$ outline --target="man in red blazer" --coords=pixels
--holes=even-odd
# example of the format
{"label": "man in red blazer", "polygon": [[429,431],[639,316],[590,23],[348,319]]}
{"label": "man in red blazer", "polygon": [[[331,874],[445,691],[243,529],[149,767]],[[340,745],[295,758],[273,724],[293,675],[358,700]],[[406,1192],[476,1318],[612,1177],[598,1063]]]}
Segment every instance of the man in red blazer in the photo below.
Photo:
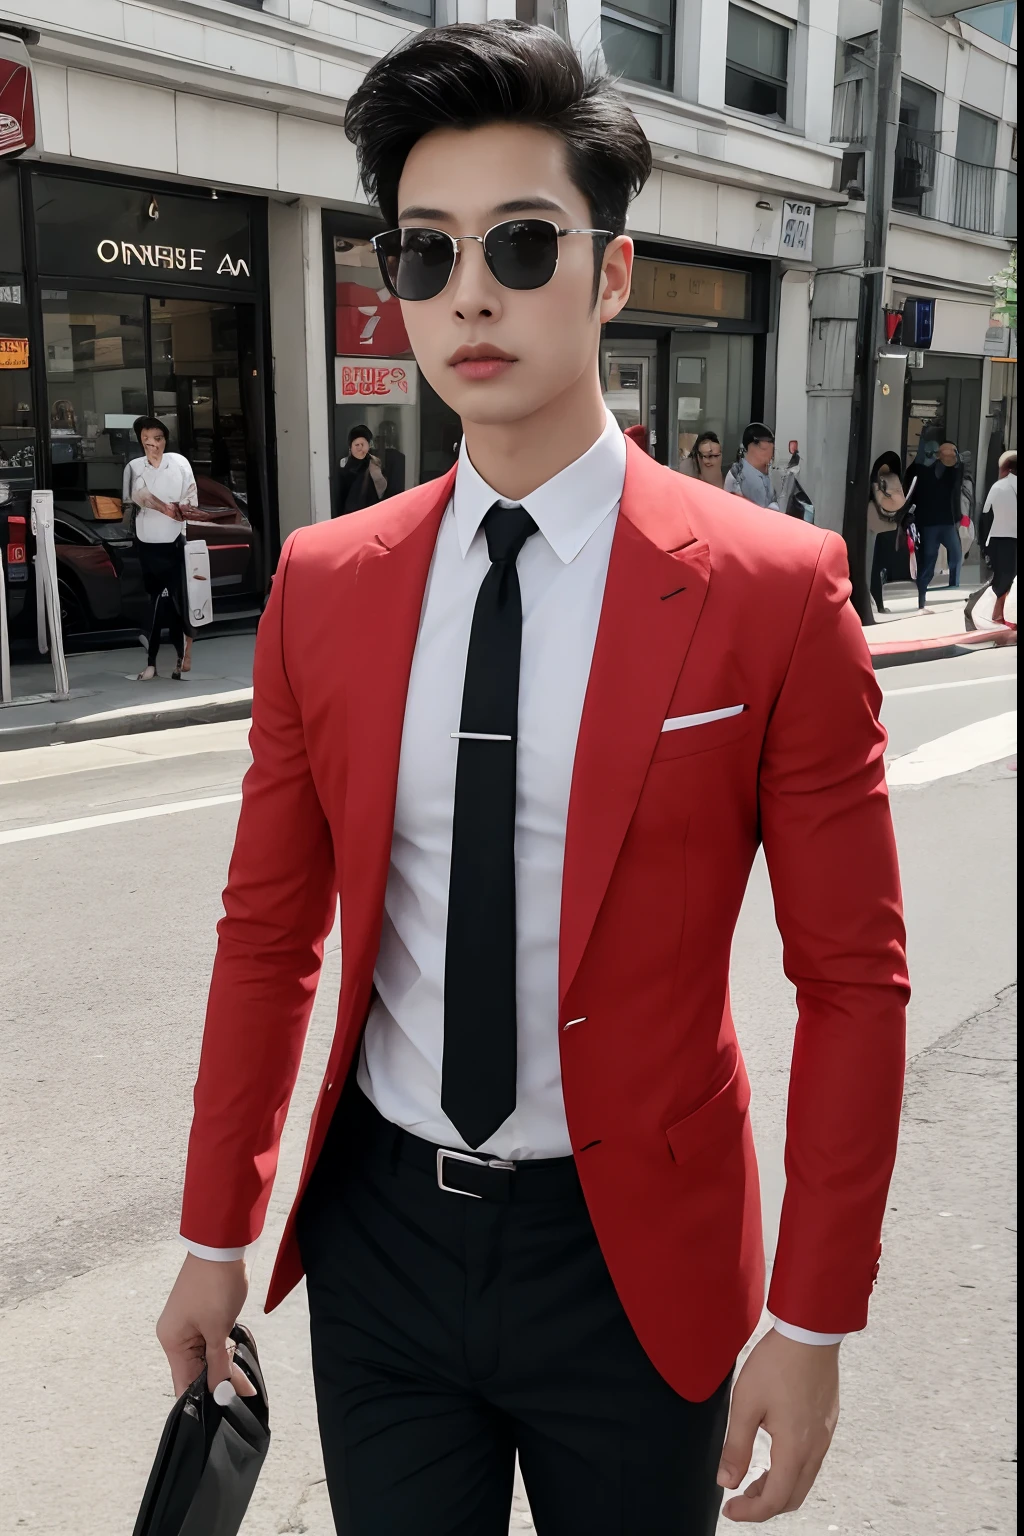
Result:
{"label": "man in red blazer", "polygon": [[[517,1454],[539,1531],[561,1536],[713,1532],[723,1492],[743,1480],[759,1425],[772,1436],[772,1468],[725,1508],[735,1521],[759,1522],[803,1502],[836,1427],[840,1338],[865,1326],[900,1110],[907,978],[876,684],[849,595],[843,543],[831,533],[765,514],[659,466],[624,438],[602,403],[599,334],[628,298],[632,258],[625,208],[651,169],[647,139],[608,80],[587,78],[569,47],[547,30],[495,23],[427,31],[376,65],[348,108],[366,189],[390,227],[377,241],[382,277],[400,302],[419,367],[466,427],[455,472],[360,514],[300,531],[286,543],[257,641],[251,750],[214,971],[186,1175],[182,1234],[190,1250],[158,1327],[179,1390],[206,1360],[213,1383],[229,1375],[226,1337],[246,1298],[245,1248],[260,1235],[327,935],[340,897],[343,970],[337,1025],[296,1199],[267,1298],[274,1307],[306,1272],[322,1442],[336,1523],[349,1536],[495,1536],[506,1531]],[[729,947],[757,846],[763,843],[799,1013],[789,1097],[786,1193],[768,1307],[775,1321],[731,1386],[735,1362],[763,1310],[764,1260],[748,1086],[728,1004]]]}

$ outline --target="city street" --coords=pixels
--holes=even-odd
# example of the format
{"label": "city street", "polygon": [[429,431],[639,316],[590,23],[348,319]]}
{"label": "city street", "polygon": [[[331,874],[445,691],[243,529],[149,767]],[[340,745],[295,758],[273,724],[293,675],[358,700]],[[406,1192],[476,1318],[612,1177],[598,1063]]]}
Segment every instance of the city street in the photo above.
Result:
{"label": "city street", "polygon": [[[4,1071],[0,1091],[0,1159],[5,1197],[0,1237],[1,1529],[33,1536],[109,1536],[130,1530],[172,1392],[153,1326],[184,1251],[175,1239],[183,1160],[215,930],[247,756],[245,720],[0,754],[0,880],[5,894],[0,989]],[[998,650],[880,671],[910,938],[910,1059],[901,1154],[891,1194],[882,1264],[869,1330],[843,1345],[844,1410],[831,1456],[803,1510],[778,1524],[803,1536],[872,1532],[888,1536],[1006,1536],[1015,1526],[1014,1366],[1016,913],[1016,650]],[[340,963],[337,930],[330,941],[267,1231],[255,1256],[249,1320],[259,1342],[270,1389],[274,1443],[244,1528],[245,1536],[330,1536],[331,1524],[318,1446],[301,1287],[268,1319],[259,1311],[333,1027]],[[732,1001],[752,1083],[754,1123],[764,1178],[766,1237],[771,1246],[781,1196],[786,1084],[795,1008],[784,974],[765,866],[757,861],[734,946]],[[530,1515],[519,1497],[512,1530],[530,1529]]]}

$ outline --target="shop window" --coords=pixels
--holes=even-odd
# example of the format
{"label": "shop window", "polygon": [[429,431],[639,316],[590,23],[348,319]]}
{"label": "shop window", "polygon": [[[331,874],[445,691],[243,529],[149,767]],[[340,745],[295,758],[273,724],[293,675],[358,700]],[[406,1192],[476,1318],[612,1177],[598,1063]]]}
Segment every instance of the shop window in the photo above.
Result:
{"label": "shop window", "polygon": [[602,46],[607,66],[611,73],[644,84],[667,89],[672,89],[674,49],[674,0],[633,0],[627,4],[603,4],[602,9]]}
{"label": "shop window", "polygon": [[42,304],[51,481],[57,499],[74,504],[77,514],[88,518],[96,497],[120,499],[124,463],[137,450],[132,429],[135,418],[148,412],[145,354],[144,299],[133,295],[113,295],[86,291],[43,289]]}
{"label": "shop window", "polygon": [[736,4],[730,4],[727,39],[725,93],[725,105],[757,115],[785,121],[787,117],[790,29]]}
{"label": "shop window", "polygon": [[27,515],[29,494],[36,484],[36,439],[32,400],[28,306],[22,266],[18,183],[11,168],[0,166],[0,517],[13,513]]}

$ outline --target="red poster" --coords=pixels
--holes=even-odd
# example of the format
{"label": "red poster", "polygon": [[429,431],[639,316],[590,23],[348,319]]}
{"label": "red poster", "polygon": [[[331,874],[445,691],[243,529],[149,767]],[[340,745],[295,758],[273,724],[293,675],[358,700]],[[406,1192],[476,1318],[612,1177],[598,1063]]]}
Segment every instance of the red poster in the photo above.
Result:
{"label": "red poster", "polygon": [[386,292],[382,296],[373,288],[354,282],[344,281],[336,284],[336,353],[344,356],[395,357],[409,351],[410,347],[399,302]]}
{"label": "red poster", "polygon": [[28,66],[0,56],[0,156],[15,154],[33,146],[35,142],[35,117],[31,75]]}

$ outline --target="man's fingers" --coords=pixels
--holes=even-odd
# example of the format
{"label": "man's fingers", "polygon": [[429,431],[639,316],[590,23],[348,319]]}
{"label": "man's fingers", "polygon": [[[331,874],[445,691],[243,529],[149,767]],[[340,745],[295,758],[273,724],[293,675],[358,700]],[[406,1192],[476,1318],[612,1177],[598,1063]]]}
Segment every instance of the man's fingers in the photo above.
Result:
{"label": "man's fingers", "polygon": [[219,1341],[215,1338],[207,1338],[206,1345],[207,1385],[211,1393],[220,1382],[232,1379],[232,1363],[226,1337],[221,1337]]}
{"label": "man's fingers", "polygon": [[239,1396],[246,1397],[256,1395],[257,1389],[239,1366],[232,1360],[230,1380]]}
{"label": "man's fingers", "polygon": [[[758,1523],[768,1520],[791,1507],[790,1500],[804,1471],[804,1463],[787,1457],[784,1452],[776,1455],[774,1444],[772,1466],[739,1497],[728,1500],[723,1511],[726,1517],[738,1523]],[[813,1472],[809,1481],[813,1482]]]}
{"label": "man's fingers", "polygon": [[733,1397],[727,1436],[721,1457],[717,1480],[720,1487],[736,1488],[748,1470],[752,1456],[755,1437],[762,1417],[760,1409],[746,1405],[741,1401],[737,1401],[738,1391]]}

